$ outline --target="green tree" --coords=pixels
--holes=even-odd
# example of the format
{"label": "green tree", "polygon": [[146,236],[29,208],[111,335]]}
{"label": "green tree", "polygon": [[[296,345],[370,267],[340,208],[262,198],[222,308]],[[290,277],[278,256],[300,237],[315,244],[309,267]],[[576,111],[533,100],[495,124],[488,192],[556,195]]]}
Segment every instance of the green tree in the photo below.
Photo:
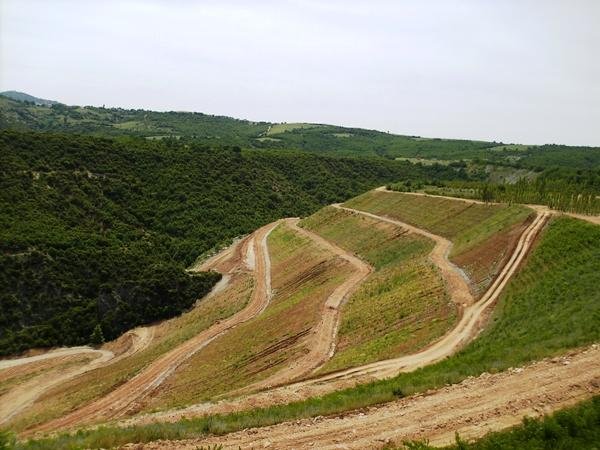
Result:
{"label": "green tree", "polygon": [[101,325],[97,324],[94,329],[90,337],[90,343],[95,346],[103,344],[105,341],[103,334]]}

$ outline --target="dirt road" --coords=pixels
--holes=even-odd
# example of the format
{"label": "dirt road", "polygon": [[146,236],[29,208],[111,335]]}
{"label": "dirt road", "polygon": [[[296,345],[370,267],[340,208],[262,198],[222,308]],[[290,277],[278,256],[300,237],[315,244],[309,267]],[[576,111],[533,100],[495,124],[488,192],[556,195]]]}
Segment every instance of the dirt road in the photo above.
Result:
{"label": "dirt road", "polygon": [[27,357],[3,360],[0,360],[0,370],[6,369],[14,367],[48,359],[83,354],[91,356],[96,354],[98,358],[113,358],[113,353],[106,350],[100,350],[94,349],[88,346],[80,346],[78,347],[62,348],[50,351],[39,355]]}
{"label": "dirt road", "polygon": [[299,219],[285,219],[289,226],[296,232],[307,237],[322,247],[330,251],[339,257],[349,262],[353,267],[353,271],[349,273],[344,282],[336,287],[324,304],[319,323],[315,326],[308,340],[307,347],[311,350],[299,359],[266,379],[239,390],[236,394],[261,390],[289,383],[312,373],[324,365],[331,357],[335,350],[337,331],[340,319],[342,306],[352,294],[373,271],[371,266],[351,253],[326,240],[320,236],[297,226]]}
{"label": "dirt road", "polygon": [[[553,210],[547,206],[541,205],[528,204],[527,206],[537,211],[546,210],[555,214],[562,214],[585,221],[593,224],[600,225],[600,215],[591,215],[575,213],[563,211]],[[484,202],[480,200],[447,196],[413,192],[400,192],[403,194],[436,198],[441,198],[468,203],[481,204],[501,204],[494,202]],[[396,191],[390,191],[384,185],[375,189],[376,191],[392,193],[396,193]]]}
{"label": "dirt road", "polygon": [[222,400],[218,402],[197,404],[184,409],[162,412],[140,416],[124,421],[120,425],[126,425],[164,421],[175,421],[185,417],[192,417],[216,413],[225,413],[292,402],[323,395],[327,393],[353,386],[357,384],[378,379],[388,378],[402,372],[408,372],[441,360],[451,355],[475,337],[480,331],[484,321],[506,284],[518,268],[550,214],[543,210],[528,226],[521,236],[511,257],[490,287],[479,301],[463,309],[463,313],[456,326],[439,340],[427,347],[413,354],[345,370],[238,398]]}
{"label": "dirt road", "polygon": [[[41,425],[31,432],[46,431],[89,423],[93,421],[117,418],[137,409],[138,403],[142,400],[161,384],[170,374],[186,360],[214,340],[236,326],[260,314],[267,306],[271,297],[270,272],[270,261],[267,248],[266,240],[270,232],[274,229],[278,222],[274,222],[256,231],[253,235],[253,239],[244,241],[246,245],[250,242],[254,247],[254,251],[256,255],[256,265],[255,272],[256,280],[251,299],[245,308],[231,317],[216,324],[157,359],[141,372],[105,396],[86,405],[65,416]],[[212,263],[219,264],[228,262],[229,258],[215,258]]]}
{"label": "dirt road", "polygon": [[458,384],[424,394],[406,398],[364,411],[351,413],[341,417],[309,419],[284,423],[268,427],[247,430],[222,436],[182,441],[161,441],[144,445],[134,444],[124,447],[139,449],[190,449],[217,444],[223,445],[225,449],[252,448],[295,449],[355,449],[380,448],[387,444],[400,444],[404,439],[415,440],[426,438],[434,445],[444,445],[453,442],[455,432],[459,432],[462,438],[471,439],[481,437],[490,431],[496,431],[518,424],[524,416],[536,417],[570,405],[600,393],[600,347],[593,347],[567,357],[542,360],[524,368],[511,369],[496,375],[483,374],[476,378],[469,378]]}
{"label": "dirt road", "polygon": [[439,268],[446,284],[446,288],[453,302],[459,306],[459,310],[473,303],[474,299],[470,291],[466,274],[449,260],[448,256],[452,248],[452,242],[445,238],[427,231],[397,220],[363,211],[344,207],[335,203],[334,207],[357,214],[363,215],[378,220],[390,223],[405,229],[412,233],[418,234],[428,238],[435,242],[435,246],[429,256],[430,260]]}
{"label": "dirt road", "polygon": [[65,357],[79,354],[84,355],[98,355],[95,359],[84,365],[79,365],[56,372],[45,373],[15,387],[0,398],[0,424],[8,421],[13,417],[31,405],[46,392],[56,386],[67,382],[75,377],[102,366],[115,362],[139,352],[148,345],[152,338],[152,331],[144,326],[130,331],[121,337],[119,341],[127,341],[126,346],[120,354],[116,355],[112,351],[105,349],[96,350],[89,347],[76,347],[49,352],[44,354],[26,358],[2,361],[1,369],[7,369],[53,358],[58,358],[57,362]]}

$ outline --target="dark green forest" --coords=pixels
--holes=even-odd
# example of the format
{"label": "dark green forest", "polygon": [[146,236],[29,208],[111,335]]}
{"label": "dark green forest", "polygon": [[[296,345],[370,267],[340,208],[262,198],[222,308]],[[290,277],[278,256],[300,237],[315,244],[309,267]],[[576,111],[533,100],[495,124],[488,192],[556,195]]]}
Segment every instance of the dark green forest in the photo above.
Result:
{"label": "dark green forest", "polygon": [[67,134],[3,131],[0,137],[0,354],[11,354],[33,347],[90,343],[98,323],[106,340],[112,339],[131,327],[176,315],[188,308],[218,280],[218,274],[188,275],[184,270],[202,253],[281,217],[306,215],[329,203],[341,201],[371,188],[396,179],[458,179],[466,177],[464,171],[444,166],[421,167],[405,162],[378,159],[332,158],[303,153],[244,150],[229,146],[215,148],[205,145],[185,145],[175,140],[153,141],[132,137],[113,139]]}

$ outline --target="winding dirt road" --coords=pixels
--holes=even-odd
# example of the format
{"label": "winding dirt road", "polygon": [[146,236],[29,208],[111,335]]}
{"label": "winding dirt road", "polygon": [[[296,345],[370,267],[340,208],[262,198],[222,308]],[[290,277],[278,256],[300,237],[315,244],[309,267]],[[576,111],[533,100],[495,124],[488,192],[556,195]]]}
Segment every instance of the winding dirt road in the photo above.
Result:
{"label": "winding dirt road", "polygon": [[411,233],[418,234],[434,241],[436,245],[429,255],[430,260],[439,268],[446,284],[446,288],[453,302],[458,305],[460,309],[472,304],[475,301],[469,289],[468,278],[464,271],[451,262],[448,257],[453,245],[451,241],[443,237],[411,225],[385,216],[377,215],[367,212],[342,206],[334,203],[334,207],[350,212],[368,217],[395,225],[407,230]]}
{"label": "winding dirt road", "polygon": [[[167,411],[135,417],[119,424],[124,426],[135,424],[178,420],[184,417],[193,417],[217,413],[226,413],[293,402],[319,396],[365,382],[392,377],[401,372],[408,372],[439,361],[451,355],[475,337],[481,330],[488,313],[498,298],[502,290],[523,261],[535,239],[551,213],[545,210],[538,213],[522,234],[510,258],[497,277],[480,300],[464,308],[456,326],[440,339],[429,346],[413,354],[397,358],[377,362],[341,371],[237,398],[198,404],[184,409]],[[458,298],[462,299],[469,291],[463,278],[455,273],[454,279],[458,287],[462,285],[463,292],[458,291]],[[447,245],[444,238],[436,237],[437,255],[446,255]],[[395,223],[399,226],[407,225],[389,218],[369,214],[370,216]],[[368,214],[361,211],[354,211],[358,214]],[[453,264],[446,267],[452,271]],[[417,229],[420,234],[427,232]]]}
{"label": "winding dirt road", "polygon": [[87,364],[71,367],[57,372],[45,373],[15,387],[0,398],[0,424],[4,423],[31,405],[47,391],[76,377],[92,370],[128,357],[144,349],[152,341],[153,334],[151,328],[139,327],[124,334],[119,341],[129,341],[126,351],[116,356],[112,351],[104,349],[98,350],[87,347],[77,347],[62,349],[35,356],[17,359],[0,361],[0,370],[6,370],[24,365],[55,358],[62,359],[67,356],[84,355],[99,355]]}
{"label": "winding dirt road", "polygon": [[[440,361],[455,352],[478,334],[489,310],[510,278],[520,265],[551,212],[543,208],[536,209],[536,217],[523,233],[511,257],[482,298],[475,303],[469,289],[467,279],[463,272],[447,259],[452,243],[444,238],[394,219],[340,206],[334,206],[341,209],[393,224],[433,240],[436,244],[430,255],[431,261],[439,267],[452,300],[458,305],[461,313],[457,326],[440,339],[421,351],[402,357],[378,362],[290,384],[294,380],[309,376],[330,358],[334,351],[341,306],[372,271],[370,266],[355,256],[313,233],[297,226],[297,219],[286,219],[292,228],[350,262],[355,269],[346,281],[336,288],[325,303],[322,319],[313,332],[311,350],[292,366],[277,373],[268,379],[245,388],[239,392],[265,391],[219,402],[195,405],[186,409],[136,417],[120,423],[125,424],[176,420],[184,416],[190,417],[210,413],[236,411],[304,399],[330,392],[362,382],[386,378]],[[149,395],[186,359],[232,328],[260,314],[268,305],[271,297],[270,274],[270,262],[266,241],[269,234],[279,222],[275,222],[260,229],[237,245],[214,257],[199,267],[204,270],[218,266],[221,270],[234,270],[236,266],[232,261],[239,260],[245,255],[246,267],[255,271],[256,283],[251,300],[244,310],[213,326],[156,360],[140,373],[107,395],[65,416],[42,425],[30,432],[48,431],[119,418],[138,409],[139,402]]]}
{"label": "winding dirt road", "polygon": [[[99,420],[107,420],[120,417],[137,408],[137,404],[156,389],[179,366],[190,357],[214,340],[236,326],[260,314],[267,306],[271,297],[270,270],[270,261],[266,241],[269,234],[279,222],[275,222],[259,229],[254,233],[252,239],[243,241],[245,245],[253,245],[256,256],[256,265],[255,269],[256,281],[252,296],[248,304],[243,310],[216,324],[157,359],[141,372],[105,396],[86,405],[64,416],[41,425],[30,432],[42,432],[84,424]],[[218,257],[213,260],[211,264],[220,264],[229,262],[229,258]]]}
{"label": "winding dirt road", "polygon": [[342,284],[338,285],[325,301],[319,322],[314,328],[307,342],[307,346],[310,350],[298,360],[266,379],[236,391],[235,394],[256,391],[290,383],[314,372],[324,365],[334,353],[338,327],[340,319],[342,306],[352,294],[373,271],[371,266],[351,253],[343,249],[314,233],[298,226],[299,219],[286,219],[286,223],[297,233],[307,237],[322,247],[330,251],[340,258],[346,260],[353,266],[353,270]]}
{"label": "winding dirt road", "polygon": [[426,438],[434,445],[446,445],[453,442],[455,432],[459,432],[462,438],[470,439],[479,438],[491,431],[501,430],[519,423],[523,416],[538,417],[589,398],[600,393],[600,348],[593,346],[583,351],[560,358],[546,359],[526,367],[513,369],[494,375],[485,373],[476,378],[469,378],[458,384],[406,398],[364,411],[354,411],[339,417],[300,420],[257,429],[252,429],[221,436],[181,441],[163,441],[146,444],[132,444],[124,447],[139,449],[193,449],[202,446],[223,445],[224,449],[253,448],[296,449],[353,449],[380,448],[386,445],[401,444],[402,440],[418,440]]}

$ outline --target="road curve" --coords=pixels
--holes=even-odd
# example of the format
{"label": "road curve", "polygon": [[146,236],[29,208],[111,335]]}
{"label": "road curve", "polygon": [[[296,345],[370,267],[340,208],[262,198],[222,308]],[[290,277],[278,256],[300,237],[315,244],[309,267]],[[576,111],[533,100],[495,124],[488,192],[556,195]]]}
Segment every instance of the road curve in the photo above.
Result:
{"label": "road curve", "polygon": [[[137,408],[137,403],[150,394],[171,374],[186,360],[211,342],[236,326],[262,313],[269,303],[271,296],[270,273],[270,261],[268,253],[266,240],[271,231],[277,226],[278,222],[274,222],[255,231],[251,240],[256,256],[256,266],[255,270],[256,282],[250,301],[244,309],[227,319],[215,324],[154,361],[141,372],[105,396],[90,403],[64,416],[41,425],[25,433],[42,432],[85,424],[100,420],[108,420],[120,417]],[[221,257],[214,260],[222,262]]]}
{"label": "road curve", "polygon": [[4,423],[33,404],[39,398],[53,387],[63,384],[76,377],[90,371],[130,356],[142,350],[149,344],[153,337],[153,330],[149,327],[139,327],[126,333],[119,339],[131,339],[130,344],[124,352],[116,356],[112,351],[104,349],[94,349],[85,346],[62,349],[31,357],[2,361],[1,369],[8,369],[44,360],[69,356],[90,354],[99,356],[82,366],[81,365],[68,368],[55,373],[45,373],[15,387],[0,398],[0,424]]}
{"label": "road curve", "polygon": [[144,415],[132,418],[119,424],[125,426],[135,424],[178,420],[184,417],[191,417],[217,413],[226,413],[293,402],[319,396],[363,382],[392,377],[401,372],[408,372],[444,359],[462,347],[478,334],[488,313],[497,300],[501,292],[518,268],[529,251],[536,237],[552,212],[545,211],[536,211],[536,217],[522,233],[512,255],[497,277],[479,301],[464,308],[461,316],[456,326],[440,339],[427,347],[413,354],[332,373],[249,395],[217,402],[197,404],[184,409],[167,411]]}
{"label": "road curve", "polygon": [[451,241],[441,236],[432,233],[404,222],[384,216],[379,215],[334,204],[334,207],[353,213],[358,214],[395,225],[405,229],[412,233],[418,234],[428,238],[435,242],[436,245],[429,255],[430,260],[439,268],[446,284],[446,288],[453,302],[458,305],[459,310],[473,303],[474,299],[469,288],[468,278],[464,271],[451,262],[448,257],[453,245]]}
{"label": "road curve", "polygon": [[286,223],[297,233],[307,237],[320,246],[330,251],[339,257],[349,262],[353,267],[352,271],[342,284],[338,285],[325,301],[319,322],[313,330],[307,344],[309,351],[299,359],[266,379],[236,391],[235,395],[246,392],[256,391],[290,383],[314,372],[324,365],[334,354],[338,327],[340,319],[342,306],[352,294],[372,272],[373,268],[368,264],[354,255],[316,234],[297,225],[300,219],[286,219]]}
{"label": "road curve", "polygon": [[106,350],[100,350],[87,346],[78,346],[74,347],[70,347],[57,349],[38,355],[27,357],[11,359],[0,360],[0,370],[6,369],[44,360],[61,357],[77,355],[78,354],[88,354],[90,355],[97,354],[99,358],[113,357],[113,352]]}

